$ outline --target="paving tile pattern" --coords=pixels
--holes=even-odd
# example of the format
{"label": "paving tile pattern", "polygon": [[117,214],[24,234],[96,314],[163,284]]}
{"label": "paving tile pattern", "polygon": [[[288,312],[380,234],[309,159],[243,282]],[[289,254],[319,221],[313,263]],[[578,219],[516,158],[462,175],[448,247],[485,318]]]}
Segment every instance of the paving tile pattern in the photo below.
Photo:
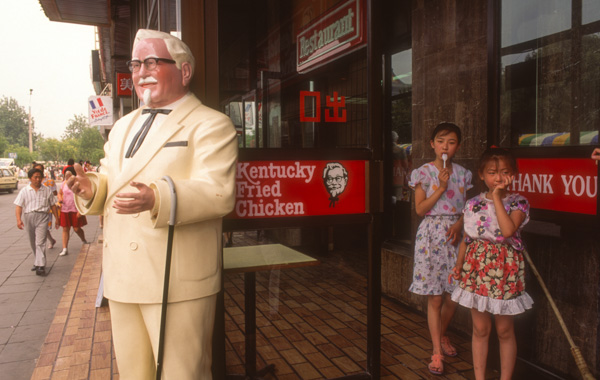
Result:
{"label": "paving tile pattern", "polygon": [[[270,364],[276,364],[276,379],[324,379],[360,373],[366,370],[367,306],[367,282],[364,261],[358,253],[338,252],[320,256],[311,254],[322,262],[319,266],[256,273],[257,369]],[[454,358],[445,358],[445,376],[432,376],[427,369],[432,350],[426,318],[390,299],[383,297],[382,302],[381,351],[381,379],[426,379],[433,378],[464,379],[472,377],[470,339],[450,333],[450,337],[461,354]],[[225,280],[227,373],[244,373],[244,279],[242,274],[227,274]],[[253,242],[234,234],[234,244],[248,245]]]}
{"label": "paving tile pattern", "polygon": [[[338,252],[317,258],[322,261],[319,266],[257,273],[256,303],[257,343],[257,369],[269,364],[276,364],[275,375],[267,375],[265,379],[329,379],[363,372],[366,367],[366,293],[367,285],[362,259],[358,253]],[[118,372],[112,348],[109,307],[95,308],[95,302],[100,274],[101,246],[95,243],[81,252],[59,305],[31,380],[60,379],[119,379]],[[431,350],[426,321],[422,315],[406,308],[391,299],[382,298],[381,352],[381,379],[472,379],[470,343],[465,337],[449,334],[461,354],[455,358],[446,358],[444,376],[432,376],[427,370]],[[242,274],[229,274],[225,276],[226,336],[226,365],[228,374],[244,374],[244,282]],[[234,245],[267,244],[263,237],[257,243],[255,234],[235,233]]]}
{"label": "paving tile pattern", "polygon": [[69,280],[57,309],[31,379],[35,380],[54,379],[118,379],[118,372],[112,346],[112,340],[110,324],[110,314],[107,306],[96,308],[96,299],[101,273],[101,238],[100,243],[84,246],[78,256]]}

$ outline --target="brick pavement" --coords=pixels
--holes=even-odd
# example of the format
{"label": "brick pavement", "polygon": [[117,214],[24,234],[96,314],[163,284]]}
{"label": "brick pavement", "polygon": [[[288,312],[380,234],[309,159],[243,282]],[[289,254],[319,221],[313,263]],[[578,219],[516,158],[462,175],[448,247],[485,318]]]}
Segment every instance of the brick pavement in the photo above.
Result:
{"label": "brick pavement", "polygon": [[[40,355],[41,348],[47,335],[66,285],[71,275],[73,266],[77,260],[80,250],[90,246],[84,245],[71,229],[71,238],[69,242],[69,254],[65,256],[58,255],[61,250],[61,230],[53,230],[52,234],[58,241],[54,248],[46,250],[47,259],[45,276],[36,276],[35,272],[30,271],[34,260],[27,234],[17,228],[14,215],[15,209],[13,202],[17,194],[4,194],[0,195],[0,213],[5,216],[0,221],[0,378],[12,380],[29,380],[35,368],[37,359]],[[87,239],[93,242],[96,238],[99,230],[97,217],[88,217],[88,225],[84,227]],[[26,181],[20,185],[21,189]]]}
{"label": "brick pavement", "polygon": [[52,379],[118,379],[117,371],[113,354],[109,311],[107,306],[96,308],[96,299],[101,273],[101,249],[102,237],[97,242],[83,247],[72,270],[71,276],[62,296],[32,376],[31,380]]}
{"label": "brick pavement", "polygon": [[[276,377],[268,374],[267,379],[324,379],[361,372],[366,366],[366,279],[361,272],[361,252],[335,252],[318,258],[322,262],[320,266],[257,273],[257,365],[260,369],[266,364],[276,364]],[[97,243],[83,250],[78,257],[37,363],[32,380],[53,379],[118,379],[118,370],[112,352],[109,307],[94,307],[100,274],[101,246]],[[470,344],[469,338],[450,333],[451,337],[460,352],[459,357],[447,359],[445,376],[432,376],[427,370],[431,349],[425,317],[385,297],[382,300],[381,379],[461,379],[472,378]],[[226,362],[228,374],[243,373],[244,343],[244,315],[243,274],[227,274],[225,278],[226,328]],[[256,244],[256,234],[235,233],[234,245]]]}

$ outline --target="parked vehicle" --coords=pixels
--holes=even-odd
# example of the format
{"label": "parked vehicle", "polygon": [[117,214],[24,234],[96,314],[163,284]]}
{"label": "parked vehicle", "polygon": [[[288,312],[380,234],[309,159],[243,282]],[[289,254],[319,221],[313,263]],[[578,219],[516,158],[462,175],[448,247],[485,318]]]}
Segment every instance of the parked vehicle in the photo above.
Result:
{"label": "parked vehicle", "polygon": [[15,176],[18,176],[18,168],[15,163],[15,160],[12,158],[0,158],[0,168],[6,168],[10,169],[13,172]]}
{"label": "parked vehicle", "polygon": [[9,193],[13,193],[14,190],[18,190],[18,179],[10,169],[2,167],[4,168],[0,168],[0,191],[6,191]]}

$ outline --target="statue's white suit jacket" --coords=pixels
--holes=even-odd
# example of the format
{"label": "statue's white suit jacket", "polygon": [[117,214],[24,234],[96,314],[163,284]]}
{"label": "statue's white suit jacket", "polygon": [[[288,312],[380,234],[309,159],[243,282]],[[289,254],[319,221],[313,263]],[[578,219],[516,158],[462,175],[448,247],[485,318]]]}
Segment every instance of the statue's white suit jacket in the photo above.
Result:
{"label": "statue's white suit jacket", "polygon": [[[104,295],[110,300],[126,303],[161,303],[171,203],[171,193],[167,182],[160,179],[168,174],[175,183],[177,204],[169,294],[169,303],[202,298],[216,293],[220,290],[222,262],[221,256],[222,232],[222,218],[232,210],[235,202],[235,171],[237,155],[237,141],[235,129],[227,116],[203,105],[195,96],[191,95],[171,112],[153,135],[146,139],[133,157],[125,165],[126,138],[137,131],[131,130],[142,109],[134,111],[119,120],[112,129],[105,147],[105,157],[101,162],[99,173],[87,173],[95,189],[94,198],[88,202],[77,197],[77,206],[83,214],[104,215],[103,254]],[[158,212],[153,215],[148,211],[131,215],[117,214],[113,204],[116,194],[139,191],[129,185],[132,180],[149,185],[158,193]]]}

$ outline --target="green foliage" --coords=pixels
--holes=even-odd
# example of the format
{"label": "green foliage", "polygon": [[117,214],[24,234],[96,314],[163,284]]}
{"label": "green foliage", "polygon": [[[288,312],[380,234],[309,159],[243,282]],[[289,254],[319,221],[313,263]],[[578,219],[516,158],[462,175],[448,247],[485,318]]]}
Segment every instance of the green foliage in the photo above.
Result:
{"label": "green foliage", "polygon": [[17,157],[15,160],[15,164],[20,167],[31,164],[31,162],[37,160],[37,152],[30,153],[28,148],[21,145],[11,144],[6,148],[7,152],[16,153]]}
{"label": "green foliage", "polygon": [[[98,164],[100,159],[104,157],[104,153],[103,149],[104,141],[103,137],[97,129],[88,125],[86,116],[80,115],[75,115],[70,120],[62,139],[48,138],[38,137],[38,142],[33,146],[36,148],[37,156],[40,160],[65,162],[72,158],[76,160],[90,161],[94,164]],[[0,140],[0,150],[2,147],[1,138]],[[27,164],[27,159],[23,161]]]}
{"label": "green foliage", "polygon": [[5,155],[7,156],[6,152],[7,154],[6,150],[8,146],[8,142],[6,138],[2,135],[0,135],[0,156],[4,157]]}
{"label": "green foliage", "polygon": [[41,139],[36,146],[37,146],[40,159],[46,161],[60,161],[61,159],[63,147],[62,146],[62,142],[56,139],[52,138],[46,139]]}
{"label": "green foliage", "polygon": [[63,140],[63,144],[61,152],[61,161],[67,161],[71,158],[76,159],[76,161],[79,161],[78,154],[78,144],[76,140],[74,139]]}
{"label": "green foliage", "polygon": [[88,122],[88,118],[81,114],[80,115],[76,115],[71,119],[70,119],[65,131],[62,136],[63,140],[72,139],[79,139],[82,135],[84,131],[90,127]]}
{"label": "green foliage", "polygon": [[105,141],[97,128],[89,126],[87,117],[82,114],[73,116],[66,128],[61,140],[53,138],[45,138],[33,131],[34,153],[29,153],[29,134],[28,113],[13,98],[1,97],[0,102],[0,156],[6,156],[10,153],[17,153],[16,164],[21,167],[30,163],[34,160],[55,161],[66,161],[71,158],[77,160],[87,160],[96,165],[104,155],[103,146]]}
{"label": "green foliage", "polygon": [[[104,140],[101,134],[96,128],[92,127],[87,127],[82,130],[80,137],[78,141],[79,143],[78,156],[85,161],[86,160],[96,163],[104,156],[103,148],[104,144]],[[91,157],[94,156],[94,159]]]}
{"label": "green foliage", "polygon": [[24,107],[20,106],[14,98],[10,98],[3,96],[0,100],[0,134],[4,136],[9,144],[14,144],[29,147],[29,117]]}

